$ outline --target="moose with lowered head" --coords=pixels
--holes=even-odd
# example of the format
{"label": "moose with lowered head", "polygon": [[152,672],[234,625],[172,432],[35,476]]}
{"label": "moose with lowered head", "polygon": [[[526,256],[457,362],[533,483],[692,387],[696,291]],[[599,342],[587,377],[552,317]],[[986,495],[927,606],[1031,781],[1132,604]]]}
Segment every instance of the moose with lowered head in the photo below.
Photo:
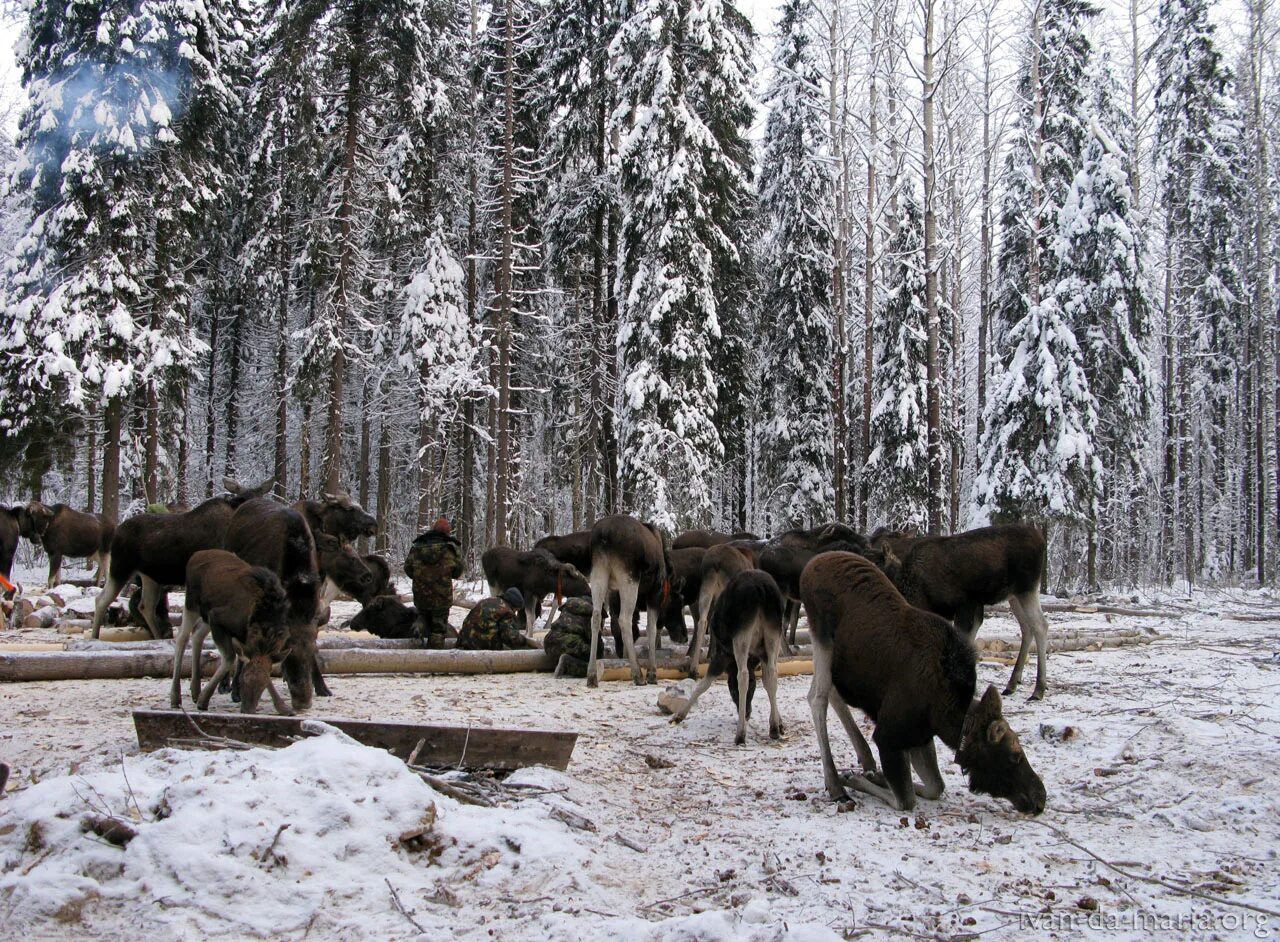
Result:
{"label": "moose with lowered head", "polygon": [[[253,566],[226,550],[215,549],[195,552],[188,563],[183,619],[176,636],[170,706],[176,709],[180,704],[180,679],[182,662],[189,638],[193,638],[191,695],[199,710],[205,710],[215,689],[239,662],[240,712],[254,714],[264,689],[269,693],[277,714],[288,715],[294,713],[271,682],[272,665],[283,660],[289,649],[290,639],[286,618],[288,607],[285,592],[276,574],[265,567]],[[201,690],[201,665],[204,636],[210,632],[222,659],[213,679]]]}
{"label": "moose with lowered head", "polygon": [[[1000,695],[993,686],[976,699],[976,652],[969,639],[944,618],[911,606],[880,569],[861,555],[831,551],[814,557],[801,576],[801,596],[810,621],[815,670],[808,697],[820,751],[826,790],[835,801],[846,798],[845,785],[882,800],[901,812],[914,808],[917,796],[936,800],[945,790],[934,747],[935,736],[955,752],[957,761],[968,776],[970,790],[1008,799],[1021,813],[1040,814],[1047,800],[1044,785],[1029,763],[1018,737],[1003,717]],[[827,731],[828,706],[834,708],[858,754],[864,773],[840,777],[833,759]],[[873,739],[879,751],[882,774],[848,708],[859,707],[875,724]],[[922,782],[913,785],[912,769]]]}

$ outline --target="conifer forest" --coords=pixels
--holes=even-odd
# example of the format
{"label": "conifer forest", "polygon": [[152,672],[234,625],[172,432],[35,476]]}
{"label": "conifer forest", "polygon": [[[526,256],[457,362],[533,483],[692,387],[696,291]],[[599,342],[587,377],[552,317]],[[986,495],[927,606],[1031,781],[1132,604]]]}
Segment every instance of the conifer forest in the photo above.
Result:
{"label": "conifer forest", "polygon": [[17,21],[19,86],[9,91],[0,228],[0,497],[64,502],[121,519],[152,504],[193,504],[220,490],[223,477],[274,484],[289,499],[345,490],[379,520],[378,548],[398,553],[442,512],[450,518],[472,563],[485,548],[584,528],[605,513],[630,512],[672,532],[702,526],[767,534],[828,520],[947,533],[1006,519],[1034,521],[1050,536],[1050,589],[1214,583],[1275,585],[1280,549],[1280,225],[1280,14],[1269,0],[789,0],[750,9],[714,0],[25,0],[5,9]]}

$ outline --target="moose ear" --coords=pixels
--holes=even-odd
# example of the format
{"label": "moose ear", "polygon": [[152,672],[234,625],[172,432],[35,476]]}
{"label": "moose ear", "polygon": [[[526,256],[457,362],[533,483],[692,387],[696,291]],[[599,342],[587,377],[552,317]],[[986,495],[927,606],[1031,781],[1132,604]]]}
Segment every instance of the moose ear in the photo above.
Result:
{"label": "moose ear", "polygon": [[232,494],[239,495],[244,489],[240,484],[229,476],[222,479],[222,483],[225,490]]}
{"label": "moose ear", "polygon": [[999,693],[997,689],[994,685],[989,685],[982,697],[980,703],[981,708],[985,711],[995,715],[1002,715],[1002,701]]}
{"label": "moose ear", "polygon": [[1011,729],[1004,720],[995,720],[990,723],[987,728],[987,739],[992,744],[998,744],[1006,738],[1011,733]]}

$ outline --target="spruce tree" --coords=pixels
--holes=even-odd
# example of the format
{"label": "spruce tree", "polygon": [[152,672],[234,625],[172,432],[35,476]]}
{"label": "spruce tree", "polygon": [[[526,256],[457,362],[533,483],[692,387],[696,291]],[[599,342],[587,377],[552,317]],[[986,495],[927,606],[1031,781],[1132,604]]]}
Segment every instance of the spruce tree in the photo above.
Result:
{"label": "spruce tree", "polygon": [[830,520],[834,514],[832,384],[829,368],[833,351],[831,297],[832,242],[830,213],[834,195],[827,162],[830,151],[820,73],[812,46],[809,4],[801,0],[788,0],[782,11],[772,79],[765,100],[770,109],[764,140],[759,200],[764,231],[760,255],[765,278],[760,335],[763,342],[765,395],[763,425],[767,478],[762,492],[771,496],[770,528],[774,531]]}
{"label": "spruce tree", "polygon": [[889,288],[878,306],[874,326],[877,342],[873,387],[875,391],[871,420],[871,449],[865,470],[872,498],[888,525],[928,529],[927,423],[925,414],[927,391],[927,343],[922,215],[914,194],[907,192],[900,199],[900,214],[888,247],[887,263]]}

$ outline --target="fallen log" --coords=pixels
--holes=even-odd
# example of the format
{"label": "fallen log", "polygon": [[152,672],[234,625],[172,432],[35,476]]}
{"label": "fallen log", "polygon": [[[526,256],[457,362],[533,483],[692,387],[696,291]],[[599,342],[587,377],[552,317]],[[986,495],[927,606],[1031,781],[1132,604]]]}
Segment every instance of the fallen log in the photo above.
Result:
{"label": "fallen log", "polygon": [[[401,673],[416,674],[467,674],[553,671],[555,666],[541,649],[490,652],[422,649],[388,650],[349,649],[325,651],[321,657],[325,674]],[[168,678],[172,676],[173,655],[171,650],[113,651],[92,650],[28,653],[0,653],[0,682],[112,679]],[[191,657],[189,652],[184,658],[180,676],[190,677]],[[214,655],[205,657],[206,673],[211,674],[219,659]]]}
{"label": "fallen log", "polygon": [[61,610],[53,604],[45,607],[35,609],[22,620],[21,627],[30,629],[49,628],[57,621]]}
{"label": "fallen log", "polygon": [[[325,717],[320,720],[368,746],[387,750],[407,762],[411,755],[416,766],[479,769],[515,769],[537,764],[561,770],[567,768],[578,734],[573,732],[375,722]],[[318,718],[288,717],[265,714],[192,713],[166,710],[134,710],[133,717],[140,747],[146,751],[178,745],[199,747],[203,741],[214,747],[219,739],[277,747],[286,746],[309,733],[303,727]]]}
{"label": "fallen log", "polygon": [[[632,677],[629,661],[620,659],[598,659],[596,663],[596,675],[598,681],[629,681]],[[685,679],[688,675],[688,656],[664,658],[658,659],[658,679],[663,681]],[[779,657],[778,666],[778,676],[812,675],[813,671],[813,661],[811,656]],[[703,660],[699,665],[698,672],[699,677],[705,676],[708,664]],[[647,663],[641,662],[642,669],[647,670]],[[758,677],[760,672],[757,668],[755,673]]]}

